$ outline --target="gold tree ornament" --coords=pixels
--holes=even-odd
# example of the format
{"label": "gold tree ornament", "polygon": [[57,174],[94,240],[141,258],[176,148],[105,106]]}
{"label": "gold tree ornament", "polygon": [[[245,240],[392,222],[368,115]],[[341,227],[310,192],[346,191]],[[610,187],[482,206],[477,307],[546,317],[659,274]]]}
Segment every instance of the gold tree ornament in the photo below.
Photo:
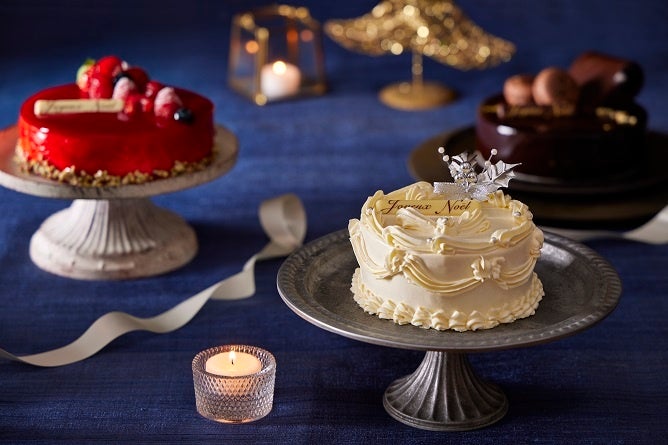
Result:
{"label": "gold tree ornament", "polygon": [[455,92],[437,82],[426,82],[423,78],[423,55],[460,70],[483,69],[510,60],[516,47],[510,42],[487,33],[467,17],[452,0],[386,0],[377,4],[369,13],[353,19],[335,19],[327,21],[324,28],[327,35],[346,49],[373,56],[390,54],[399,55],[407,51],[412,51],[411,81],[392,84],[382,89],[379,95],[381,101],[391,107],[410,110],[425,109],[447,104],[456,98]]}

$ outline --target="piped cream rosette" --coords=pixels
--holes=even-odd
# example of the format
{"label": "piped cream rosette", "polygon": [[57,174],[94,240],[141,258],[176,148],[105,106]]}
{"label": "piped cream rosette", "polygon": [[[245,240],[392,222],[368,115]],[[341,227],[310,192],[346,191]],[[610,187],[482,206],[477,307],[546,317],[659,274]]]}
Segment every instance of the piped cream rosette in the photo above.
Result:
{"label": "piped cream rosette", "polygon": [[447,195],[435,193],[432,184],[419,182],[388,194],[378,191],[364,203],[359,221],[353,218],[349,224],[350,239],[360,267],[354,273],[352,285],[355,301],[367,312],[400,324],[411,324],[425,328],[462,331],[492,328],[501,323],[508,323],[534,314],[543,294],[542,285],[534,270],[543,242],[543,232],[532,222],[532,215],[527,206],[500,191],[490,193],[485,201],[470,199],[448,199]]}

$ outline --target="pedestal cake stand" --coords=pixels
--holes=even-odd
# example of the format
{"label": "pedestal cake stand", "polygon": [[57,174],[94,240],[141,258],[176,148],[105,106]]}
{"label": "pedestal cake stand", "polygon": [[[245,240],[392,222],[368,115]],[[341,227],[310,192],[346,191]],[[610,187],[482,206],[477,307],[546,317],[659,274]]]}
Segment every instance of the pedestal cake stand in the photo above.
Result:
{"label": "pedestal cake stand", "polygon": [[43,222],[30,241],[30,256],[34,263],[41,268],[55,274],[72,278],[97,280],[108,279],[126,279],[152,276],[173,270],[189,262],[196,254],[198,247],[195,231],[178,215],[153,204],[149,197],[193,187],[220,177],[231,169],[237,159],[238,143],[233,133],[221,126],[216,127],[213,162],[203,170],[141,184],[104,187],[90,187],[74,186],[49,180],[23,172],[13,160],[18,128],[14,126],[0,132],[0,185],[25,194],[50,198],[74,199],[70,207],[56,213]]}
{"label": "pedestal cake stand", "polygon": [[585,246],[561,237],[546,233],[542,255],[535,269],[543,283],[546,294],[534,316],[487,330],[461,332],[428,330],[410,325],[400,326],[364,312],[354,301],[350,288],[352,274],[357,264],[345,229],[312,241],[290,256],[279,269],[277,280],[278,290],[285,303],[299,316],[321,328],[349,338],[383,346],[426,351],[424,359],[414,373],[394,381],[385,391],[383,402],[386,411],[396,420],[417,428],[432,430],[459,431],[481,428],[500,420],[508,410],[508,400],[500,387],[479,378],[469,363],[467,353],[500,350],[546,343],[580,332],[606,317],[617,305],[621,292],[621,283],[614,269],[597,254]]}

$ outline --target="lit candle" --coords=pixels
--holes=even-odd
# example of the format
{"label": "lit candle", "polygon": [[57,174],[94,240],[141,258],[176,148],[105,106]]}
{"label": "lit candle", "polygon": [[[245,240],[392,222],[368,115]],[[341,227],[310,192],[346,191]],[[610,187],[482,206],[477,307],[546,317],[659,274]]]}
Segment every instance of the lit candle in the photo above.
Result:
{"label": "lit candle", "polygon": [[243,345],[226,345],[208,349],[197,354],[192,362],[193,378],[197,411],[204,417],[223,423],[243,423],[253,421],[266,416],[272,409],[275,383],[276,361],[271,353],[258,347]]}
{"label": "lit candle", "polygon": [[262,367],[260,360],[256,357],[250,354],[233,350],[228,352],[224,352],[214,355],[207,360],[205,366],[206,371],[213,374],[229,377],[244,376],[254,374],[260,371]]}
{"label": "lit candle", "polygon": [[277,61],[272,64],[268,64],[262,67],[261,72],[261,92],[269,99],[274,99],[294,95],[299,91],[301,80],[301,74],[299,69],[294,65],[281,61]]}

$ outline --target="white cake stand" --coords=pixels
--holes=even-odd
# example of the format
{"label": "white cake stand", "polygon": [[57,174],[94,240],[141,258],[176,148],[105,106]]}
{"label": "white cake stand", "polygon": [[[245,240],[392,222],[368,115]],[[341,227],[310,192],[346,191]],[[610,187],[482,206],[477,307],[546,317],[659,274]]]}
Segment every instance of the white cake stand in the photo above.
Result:
{"label": "white cake stand", "polygon": [[14,152],[17,139],[17,126],[0,131],[0,185],[19,192],[35,196],[74,200],[70,207],[54,214],[46,220],[31,238],[29,255],[35,264],[46,271],[69,278],[96,280],[125,279],[153,276],[173,270],[189,262],[196,254],[198,247],[195,232],[179,215],[157,206],[149,198],[153,196],[181,190],[213,180],[228,172],[235,164],[238,152],[238,142],[233,133],[221,126],[216,127],[213,163],[201,171],[140,184],[109,187],[85,187],[68,185],[23,172],[14,161]]}

